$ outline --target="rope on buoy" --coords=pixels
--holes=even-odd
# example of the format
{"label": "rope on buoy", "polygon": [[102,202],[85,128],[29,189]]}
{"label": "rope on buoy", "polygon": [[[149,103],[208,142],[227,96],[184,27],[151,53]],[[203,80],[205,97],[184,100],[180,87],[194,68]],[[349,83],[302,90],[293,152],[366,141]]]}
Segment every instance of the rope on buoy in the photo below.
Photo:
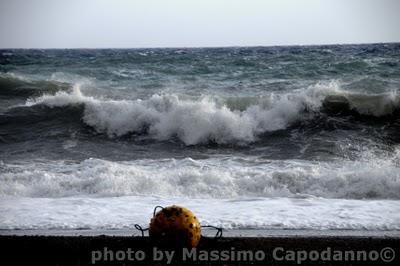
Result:
{"label": "rope on buoy", "polygon": [[164,209],[164,207],[162,206],[157,205],[159,206],[155,206],[153,213],[153,219],[156,215],[158,207],[159,208]]}
{"label": "rope on buoy", "polygon": [[[144,229],[141,225],[137,224],[134,224],[134,227],[141,232],[142,236],[143,237],[144,237],[144,233],[145,231],[149,231],[149,227],[145,228]],[[159,208],[163,209],[165,208],[159,205],[157,206],[155,206],[153,213],[153,219],[156,215],[157,209]]]}
{"label": "rope on buoy", "polygon": [[142,226],[138,224],[135,224],[134,226],[137,230],[141,231],[142,237],[144,237],[144,232],[149,230],[149,228],[142,228]]}
{"label": "rope on buoy", "polygon": [[200,226],[203,228],[212,228],[217,230],[217,232],[215,236],[213,237],[216,239],[218,239],[222,237],[223,233],[223,228],[214,226],[212,225],[206,225],[204,226]]}

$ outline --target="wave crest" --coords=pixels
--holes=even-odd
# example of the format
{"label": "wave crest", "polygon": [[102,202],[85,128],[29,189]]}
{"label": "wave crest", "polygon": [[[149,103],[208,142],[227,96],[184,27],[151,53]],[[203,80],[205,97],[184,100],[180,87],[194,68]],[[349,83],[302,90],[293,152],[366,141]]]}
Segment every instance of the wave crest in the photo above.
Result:
{"label": "wave crest", "polygon": [[139,99],[133,101],[129,100],[118,100],[100,99],[84,95],[76,84],[71,92],[60,91],[53,95],[45,95],[27,101],[26,106],[39,105],[44,105],[51,108],[75,105],[84,105],[84,111],[82,121],[100,133],[105,133],[112,138],[132,133],[147,133],[153,138],[159,140],[166,140],[176,137],[188,145],[212,142],[220,144],[253,142],[262,134],[267,132],[285,129],[296,121],[300,121],[323,111],[337,113],[354,112],[358,115],[387,116],[393,115],[400,105],[400,99],[396,93],[373,95],[350,94],[339,89],[337,83],[332,82],[328,84],[318,84],[307,89],[284,94],[273,94],[263,97],[246,99],[246,107],[240,101],[218,100],[208,96],[197,99],[182,99],[175,95],[154,95],[145,100]]}
{"label": "wave crest", "polygon": [[8,97],[28,97],[37,96],[44,93],[54,93],[60,90],[66,90],[69,88],[68,84],[60,82],[47,80],[31,80],[28,78],[11,73],[5,74],[0,73],[0,97],[4,95]]}

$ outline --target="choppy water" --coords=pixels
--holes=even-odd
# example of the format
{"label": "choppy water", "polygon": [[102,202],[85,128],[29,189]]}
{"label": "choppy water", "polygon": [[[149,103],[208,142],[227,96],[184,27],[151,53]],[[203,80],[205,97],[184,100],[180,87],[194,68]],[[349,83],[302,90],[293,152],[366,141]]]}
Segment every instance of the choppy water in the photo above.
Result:
{"label": "choppy water", "polygon": [[146,223],[155,205],[176,203],[190,206],[204,222],[232,228],[263,228],[400,230],[400,44],[369,45],[180,49],[76,50],[0,50],[0,229],[53,228],[131,228],[135,222]]}

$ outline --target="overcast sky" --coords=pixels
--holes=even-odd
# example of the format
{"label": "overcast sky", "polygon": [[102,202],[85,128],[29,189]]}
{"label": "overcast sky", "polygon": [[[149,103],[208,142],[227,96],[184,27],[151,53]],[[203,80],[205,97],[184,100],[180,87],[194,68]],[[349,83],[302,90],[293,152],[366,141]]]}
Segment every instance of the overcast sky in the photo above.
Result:
{"label": "overcast sky", "polygon": [[400,42],[400,0],[63,0],[0,0],[0,48],[97,48],[174,47],[235,46],[352,43]]}

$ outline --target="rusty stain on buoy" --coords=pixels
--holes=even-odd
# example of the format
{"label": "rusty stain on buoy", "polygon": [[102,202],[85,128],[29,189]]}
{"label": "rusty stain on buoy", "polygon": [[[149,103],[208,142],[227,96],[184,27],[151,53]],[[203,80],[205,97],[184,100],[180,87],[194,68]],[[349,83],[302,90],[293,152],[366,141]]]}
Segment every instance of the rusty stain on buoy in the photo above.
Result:
{"label": "rusty stain on buoy", "polygon": [[201,227],[199,222],[195,215],[188,209],[180,206],[172,205],[173,206],[166,207],[157,212],[150,222],[149,233],[151,239],[164,246],[172,246],[176,247],[178,246],[192,248],[197,246],[201,237]]}

